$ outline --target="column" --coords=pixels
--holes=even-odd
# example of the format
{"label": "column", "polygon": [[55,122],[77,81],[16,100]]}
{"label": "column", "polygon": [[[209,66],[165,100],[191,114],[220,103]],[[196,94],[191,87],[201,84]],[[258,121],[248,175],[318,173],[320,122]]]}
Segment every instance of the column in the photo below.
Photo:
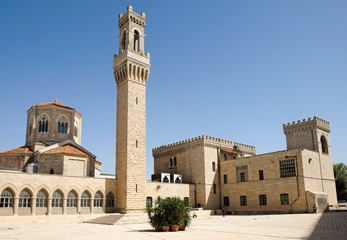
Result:
{"label": "column", "polygon": [[52,198],[49,197],[48,199],[47,208],[48,215],[52,214]]}
{"label": "column", "polygon": [[94,198],[90,198],[90,213],[93,214],[94,214]]}
{"label": "column", "polygon": [[77,213],[79,214],[81,211],[81,198],[77,198]]}
{"label": "column", "polygon": [[63,199],[63,203],[62,207],[63,215],[66,215],[67,213],[67,199],[65,196]]}
{"label": "column", "polygon": [[102,210],[105,214],[106,210],[106,200],[105,196],[102,200]]}
{"label": "column", "polygon": [[18,216],[18,208],[19,198],[17,197],[14,198],[13,209],[13,214],[14,216]]}
{"label": "column", "polygon": [[32,210],[31,215],[36,215],[36,197],[34,198],[32,198],[31,207],[31,212]]}

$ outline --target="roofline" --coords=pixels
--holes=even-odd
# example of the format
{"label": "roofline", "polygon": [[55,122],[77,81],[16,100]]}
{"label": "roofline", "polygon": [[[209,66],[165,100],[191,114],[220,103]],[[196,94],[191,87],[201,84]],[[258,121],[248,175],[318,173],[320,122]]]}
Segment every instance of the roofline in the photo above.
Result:
{"label": "roofline", "polygon": [[69,144],[70,144],[74,146],[82,151],[96,159],[96,156],[78,144],[71,140],[68,140],[58,143],[52,145],[41,149],[35,152],[40,153],[42,153],[53,149],[59,147]]}

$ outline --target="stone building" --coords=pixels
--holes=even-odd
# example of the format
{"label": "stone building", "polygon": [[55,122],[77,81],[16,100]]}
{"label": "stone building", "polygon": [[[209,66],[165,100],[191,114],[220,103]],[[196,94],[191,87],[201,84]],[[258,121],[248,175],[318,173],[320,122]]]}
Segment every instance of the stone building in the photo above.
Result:
{"label": "stone building", "polygon": [[117,88],[116,177],[100,175],[101,164],[92,153],[81,146],[82,115],[75,110],[56,101],[51,103],[32,106],[27,113],[26,141],[24,146],[0,153],[0,215],[85,214],[114,212],[125,213],[143,213],[146,204],[151,204],[158,196],[165,197],[178,196],[188,202],[191,207],[198,207],[208,210],[220,210],[223,206],[227,211],[240,213],[289,212],[310,212],[315,203],[321,212],[330,205],[337,204],[330,143],[330,124],[318,117],[283,126],[287,141],[287,150],[278,152],[256,155],[256,147],[211,137],[203,136],[160,147],[153,149],[155,176],[160,176],[156,181],[146,182],[146,85],[150,70],[150,56],[144,49],[146,18],[144,13],[136,14],[130,5],[126,13],[118,16],[119,40],[119,53],[114,55],[113,70]]}

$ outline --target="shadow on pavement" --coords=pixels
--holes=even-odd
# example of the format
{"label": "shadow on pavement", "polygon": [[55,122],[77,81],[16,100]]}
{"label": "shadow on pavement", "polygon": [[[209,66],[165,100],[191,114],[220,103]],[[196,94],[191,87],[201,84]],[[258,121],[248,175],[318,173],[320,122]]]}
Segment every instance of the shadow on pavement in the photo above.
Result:
{"label": "shadow on pavement", "polygon": [[309,239],[326,239],[337,240],[341,239],[346,240],[347,238],[347,212],[326,212],[321,215],[321,216],[315,225],[312,233]]}

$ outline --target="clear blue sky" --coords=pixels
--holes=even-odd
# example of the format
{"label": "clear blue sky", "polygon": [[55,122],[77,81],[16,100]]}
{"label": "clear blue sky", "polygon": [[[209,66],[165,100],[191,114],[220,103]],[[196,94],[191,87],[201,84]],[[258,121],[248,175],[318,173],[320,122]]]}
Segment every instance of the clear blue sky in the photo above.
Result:
{"label": "clear blue sky", "polygon": [[287,148],[281,124],[317,115],[330,122],[333,161],[347,163],[347,158],[345,154],[347,127],[347,0],[299,1],[290,0],[272,1],[203,1],[199,0],[179,1],[86,1],[31,1],[1,0],[0,5],[0,78],[1,82],[0,107],[0,152],[25,145],[26,111],[33,105],[58,100],[62,103],[78,110],[83,115],[82,145],[96,155],[98,160],[103,162],[102,173],[114,173],[115,163],[116,86],[112,69],[113,54],[118,52],[118,38],[117,17],[119,13],[125,13],[127,5],[132,5],[136,13],[146,12],[146,28],[145,51],[151,54],[151,72],[147,84],[147,178],[153,171],[152,148],[201,135],[207,135],[256,146],[258,154],[281,150]]}

